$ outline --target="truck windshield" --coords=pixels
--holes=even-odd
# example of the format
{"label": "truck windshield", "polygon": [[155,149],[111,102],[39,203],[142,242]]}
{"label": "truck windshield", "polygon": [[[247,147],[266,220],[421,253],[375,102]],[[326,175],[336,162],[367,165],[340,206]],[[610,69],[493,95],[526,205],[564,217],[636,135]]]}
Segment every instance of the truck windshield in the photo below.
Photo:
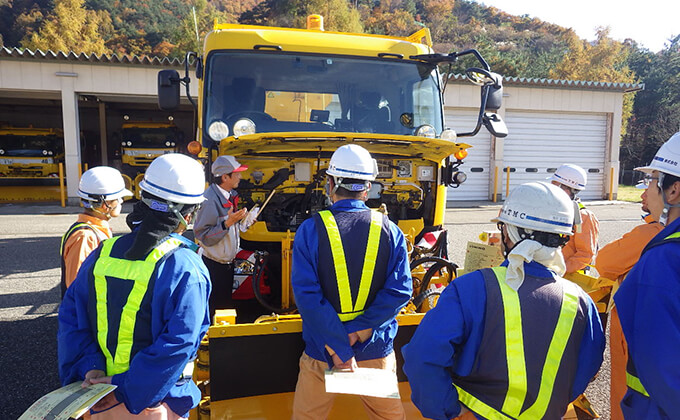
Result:
{"label": "truck windshield", "polygon": [[[159,128],[124,128],[122,131],[122,141],[126,143],[125,146],[130,147],[148,147],[159,148],[174,147],[178,141],[176,129],[161,127]],[[128,141],[132,144],[127,144]]]}
{"label": "truck windshield", "polygon": [[376,133],[412,135],[417,127],[424,124],[432,125],[438,133],[442,130],[441,100],[437,73],[431,66],[413,61],[388,59],[261,52],[241,52],[219,51],[209,54],[206,65],[204,116],[206,135],[207,129],[213,122],[224,121],[231,130],[237,119],[248,118],[255,123],[257,132],[321,131]]}
{"label": "truck windshield", "polygon": [[44,136],[8,135],[0,135],[0,149],[3,155],[10,156],[23,156],[34,157],[50,155],[57,155],[63,151],[63,139],[54,135]]}

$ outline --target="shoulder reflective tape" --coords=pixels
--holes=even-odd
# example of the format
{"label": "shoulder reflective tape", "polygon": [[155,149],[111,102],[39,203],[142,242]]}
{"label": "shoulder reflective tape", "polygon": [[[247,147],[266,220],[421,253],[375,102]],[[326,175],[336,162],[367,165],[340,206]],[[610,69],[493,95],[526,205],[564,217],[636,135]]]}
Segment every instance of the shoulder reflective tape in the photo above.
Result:
{"label": "shoulder reflective tape", "polygon": [[[96,299],[97,321],[97,339],[100,347],[106,359],[107,375],[112,375],[125,372],[129,367],[136,317],[148,288],[148,285],[157,263],[165,254],[180,246],[182,242],[175,238],[169,238],[156,247],[143,261],[132,261],[109,256],[117,237],[103,242],[101,253],[94,266],[94,279]],[[107,345],[107,338],[109,334],[107,298],[107,276],[134,282],[132,289],[122,310],[119,329],[117,335],[115,355],[112,355]]]}
{"label": "shoulder reflective tape", "polygon": [[461,388],[454,384],[459,396],[459,401],[465,405],[470,410],[475,413],[480,415],[489,420],[513,420],[512,418],[507,416],[493,408],[487,404],[473,396]]}
{"label": "shoulder reflective tape", "polygon": [[324,210],[319,213],[325,227],[329,239],[339,293],[341,313],[351,313],[353,309],[349,279],[344,251],[338,227],[335,219],[330,211]]}
{"label": "shoulder reflective tape", "polygon": [[62,238],[60,248],[60,255],[62,255],[63,257],[64,246],[66,242],[72,233],[79,229],[86,228],[93,229],[91,226],[86,223],[78,223],[74,225],[62,236]]}
{"label": "shoulder reflective tape", "polygon": [[568,342],[572,332],[573,324],[578,308],[579,303],[577,285],[570,282],[563,282],[563,295],[560,313],[549,347],[542,373],[541,381],[538,395],[535,402],[521,416],[522,419],[537,419],[543,417],[549,405],[558,371]]}
{"label": "shoulder reflective tape", "polygon": [[500,289],[503,303],[506,347],[506,356],[508,371],[508,391],[502,407],[502,411],[514,417],[519,416],[526,396],[527,388],[526,366],[525,361],[523,338],[521,310],[518,292],[508,286],[506,280],[507,267],[494,267],[492,269],[497,279]]}
{"label": "shoulder reflective tape", "polygon": [[626,373],[626,383],[628,387],[637,392],[649,398],[649,394],[645,388],[642,384],[639,378],[627,372]]}
{"label": "shoulder reflective tape", "polygon": [[381,234],[383,215],[375,211],[371,211],[371,220],[360,282],[356,303],[352,304],[351,289],[344,250],[336,220],[330,211],[324,210],[319,213],[325,227],[330,243],[340,300],[341,313],[338,314],[342,322],[352,320],[363,313],[369,294],[373,278]]}
{"label": "shoulder reflective tape", "polygon": [[522,413],[521,410],[527,393],[527,382],[523,340],[523,332],[521,328],[521,311],[518,294],[504,282],[507,270],[504,266],[492,268],[500,286],[504,309],[506,341],[506,353],[508,368],[508,378],[509,388],[500,412],[454,384],[459,393],[459,400],[472,411],[488,419],[494,419],[505,420],[511,418],[516,418],[522,420],[533,420],[543,418],[550,402],[556,378],[565,350],[573,329],[573,324],[579,305],[577,285],[567,282],[563,283],[563,295],[559,317],[551,339],[542,373],[538,394],[534,403]]}
{"label": "shoulder reflective tape", "polygon": [[677,238],[680,238],[680,232],[677,232],[670,235],[663,239],[665,240]]}

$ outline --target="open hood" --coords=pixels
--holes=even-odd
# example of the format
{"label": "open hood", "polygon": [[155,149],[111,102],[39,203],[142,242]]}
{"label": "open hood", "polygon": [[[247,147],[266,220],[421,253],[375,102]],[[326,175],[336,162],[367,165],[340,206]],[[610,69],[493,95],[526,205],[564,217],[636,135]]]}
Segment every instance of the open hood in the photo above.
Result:
{"label": "open hood", "polygon": [[447,157],[459,151],[473,146],[442,139],[411,136],[391,135],[366,133],[308,132],[286,133],[259,133],[242,136],[237,138],[233,137],[226,138],[220,142],[220,154],[226,154],[240,156],[275,155],[279,154],[283,157],[292,157],[291,154],[308,152],[312,153],[325,152],[331,153],[344,144],[351,143],[356,143],[370,151],[374,158],[389,156],[426,159],[439,164]]}

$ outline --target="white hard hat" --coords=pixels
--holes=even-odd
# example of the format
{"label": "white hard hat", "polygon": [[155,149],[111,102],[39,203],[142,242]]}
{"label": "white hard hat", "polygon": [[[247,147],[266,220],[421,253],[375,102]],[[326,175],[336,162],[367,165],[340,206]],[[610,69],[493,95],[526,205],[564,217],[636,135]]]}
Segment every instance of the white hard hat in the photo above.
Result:
{"label": "white hard hat", "polygon": [[83,199],[89,201],[95,201],[104,200],[109,201],[128,196],[133,196],[132,192],[125,188],[125,182],[120,172],[115,168],[104,166],[98,166],[88,170],[81,176],[77,194]]}
{"label": "white hard hat", "polygon": [[587,173],[582,167],[572,164],[563,164],[554,172],[552,176],[547,179],[557,182],[577,190],[584,190],[587,183]]}
{"label": "white hard hat", "polygon": [[655,170],[668,174],[680,177],[680,132],[675,134],[659,148],[651,163],[648,166],[635,168],[635,170],[641,171],[646,173],[650,173]]}
{"label": "white hard hat", "polygon": [[378,173],[377,163],[366,149],[356,144],[350,144],[339,147],[333,154],[326,173],[330,176],[342,178],[348,178],[369,181],[374,181]]}
{"label": "white hard hat", "polygon": [[573,202],[566,193],[556,186],[545,182],[530,182],[518,186],[513,189],[503,205],[498,217],[491,221],[496,222],[502,222],[523,228],[550,233],[572,235],[572,230],[574,218],[574,206]]}
{"label": "white hard hat", "polygon": [[162,155],[153,160],[145,172],[144,178],[139,185],[142,190],[173,203],[188,204],[197,204],[204,201],[203,193],[205,188],[205,174],[202,165],[197,161],[185,155],[174,153]]}

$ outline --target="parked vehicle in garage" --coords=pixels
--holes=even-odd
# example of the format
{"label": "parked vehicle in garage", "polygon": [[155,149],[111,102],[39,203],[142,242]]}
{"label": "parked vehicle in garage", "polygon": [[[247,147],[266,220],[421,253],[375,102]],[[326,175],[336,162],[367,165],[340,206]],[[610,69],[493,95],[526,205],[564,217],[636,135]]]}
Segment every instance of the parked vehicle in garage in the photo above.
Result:
{"label": "parked vehicle in garage", "polygon": [[145,170],[156,157],[168,153],[179,152],[184,140],[183,132],[172,122],[172,117],[166,122],[144,121],[132,121],[126,114],[125,121],[121,127],[121,131],[114,136],[115,141],[119,142],[120,147],[117,151],[117,156],[122,174],[127,177],[126,182],[137,198],[139,198],[139,192],[137,186]]}
{"label": "parked vehicle in garage", "polygon": [[63,131],[59,129],[48,128],[18,127],[7,126],[0,128],[0,179],[5,178],[58,178],[59,174],[58,164],[64,161],[64,142]]}

